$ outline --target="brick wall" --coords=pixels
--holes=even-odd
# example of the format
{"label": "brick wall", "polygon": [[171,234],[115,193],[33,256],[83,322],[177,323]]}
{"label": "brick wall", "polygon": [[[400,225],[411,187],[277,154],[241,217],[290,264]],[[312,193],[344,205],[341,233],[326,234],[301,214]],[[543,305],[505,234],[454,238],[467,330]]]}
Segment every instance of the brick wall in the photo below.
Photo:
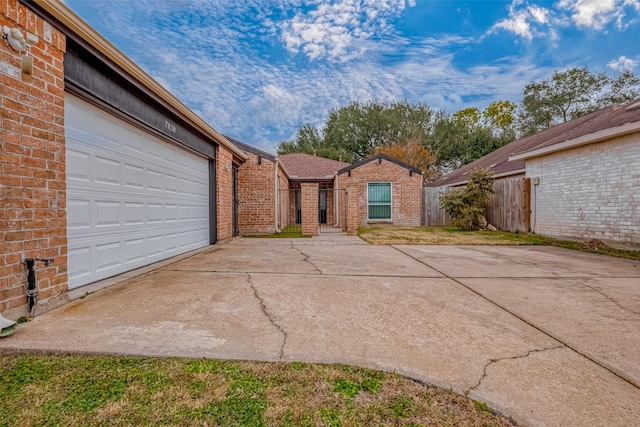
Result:
{"label": "brick wall", "polygon": [[289,225],[291,203],[291,199],[289,185],[289,180],[282,168],[278,164],[278,212],[277,225],[279,230],[280,230]]}
{"label": "brick wall", "polygon": [[[606,142],[589,145],[527,160],[526,165],[526,176],[532,178],[531,199],[532,208],[531,227],[535,233],[551,236],[584,239],[598,238],[606,243],[622,246],[640,247],[640,132]],[[539,178],[539,185],[535,185],[535,178]]]}
{"label": "brick wall", "polygon": [[308,235],[318,235],[318,190],[319,186],[318,183],[301,183],[301,199],[302,221],[302,233]]}
{"label": "brick wall", "polygon": [[26,288],[27,281],[26,268],[21,259],[31,257],[55,257],[55,262],[49,267],[37,264],[39,296],[38,313],[45,307],[52,307],[64,299],[67,288],[66,194],[64,112],[64,78],[63,57],[65,50],[65,36],[15,0],[1,0],[0,5],[0,29],[4,25],[22,30],[24,37],[27,31],[38,36],[39,42],[31,47],[31,54],[34,58],[32,75],[22,74],[20,67],[20,54],[9,47],[4,41],[0,42],[0,102],[1,106],[0,171],[0,312],[10,317],[16,317],[27,313]]}
{"label": "brick wall", "polygon": [[349,212],[359,212],[359,195],[360,191],[358,185],[354,184],[347,188],[347,209],[346,230],[348,235],[357,235],[357,231],[359,224],[359,219],[358,215],[349,214]]}
{"label": "brick wall", "polygon": [[239,201],[238,219],[239,223],[239,230],[241,235],[258,234],[271,234],[276,232],[276,191],[275,182],[276,178],[275,171],[276,163],[263,158],[260,163],[257,155],[248,152],[249,159],[239,167],[238,189]]}
{"label": "brick wall", "polygon": [[[351,189],[348,198],[353,197],[351,193],[357,190],[355,196],[358,200],[357,216],[359,225],[364,225],[371,222],[367,220],[367,182],[391,182],[392,192],[392,223],[396,225],[417,226],[421,225],[422,176],[414,173],[410,177],[410,170],[383,159],[380,165],[376,159],[352,170],[350,178],[346,172],[338,176],[339,187]],[[349,203],[348,214],[350,218],[353,214],[352,203]]]}
{"label": "brick wall", "polygon": [[217,235],[218,241],[223,241],[233,237],[233,173],[232,169],[233,159],[233,154],[222,146],[218,146],[216,156],[216,175],[217,197]]}

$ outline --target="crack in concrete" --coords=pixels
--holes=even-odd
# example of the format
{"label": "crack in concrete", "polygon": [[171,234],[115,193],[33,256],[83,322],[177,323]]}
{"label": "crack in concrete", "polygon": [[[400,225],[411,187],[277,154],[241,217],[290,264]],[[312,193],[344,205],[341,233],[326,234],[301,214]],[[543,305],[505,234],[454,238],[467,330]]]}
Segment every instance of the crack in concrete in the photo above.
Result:
{"label": "crack in concrete", "polygon": [[309,264],[321,275],[323,274],[319,267],[310,260],[310,256],[305,253],[299,248],[292,244],[292,248],[296,249],[304,258],[303,262],[305,262]]}
{"label": "crack in concrete", "polygon": [[597,288],[582,282],[575,280],[572,282],[583,286],[601,295],[606,299],[621,309],[627,311],[636,315],[640,316],[640,313],[638,312],[623,306],[613,298],[608,295],[603,291]]}
{"label": "crack in concrete", "polygon": [[[623,373],[618,372],[590,355],[565,341],[560,337],[528,320],[524,317],[486,296],[472,287],[465,284],[457,278],[451,276],[422,260],[404,251],[397,247],[392,245],[391,247],[408,257],[432,269],[461,286],[502,310],[549,337],[602,368],[634,387],[640,390],[640,384],[628,377]],[[474,386],[470,391],[477,386]]]}
{"label": "crack in concrete", "polygon": [[469,393],[479,387],[484,379],[488,376],[487,371],[488,367],[495,363],[507,360],[515,360],[529,357],[531,354],[535,353],[544,352],[548,351],[567,347],[563,345],[558,346],[550,347],[541,349],[537,349],[529,350],[526,354],[514,356],[495,359],[490,359],[485,365],[483,369],[483,373],[477,384],[464,391],[464,395],[468,398]]}
{"label": "crack in concrete", "polygon": [[267,318],[272,325],[283,335],[283,341],[280,350],[279,361],[282,361],[284,353],[284,349],[287,341],[288,335],[284,329],[275,321],[271,315],[268,310],[265,302],[260,296],[256,287],[253,281],[250,273],[247,273],[248,278],[248,282],[254,294],[254,297],[259,301],[261,309],[263,313]]}

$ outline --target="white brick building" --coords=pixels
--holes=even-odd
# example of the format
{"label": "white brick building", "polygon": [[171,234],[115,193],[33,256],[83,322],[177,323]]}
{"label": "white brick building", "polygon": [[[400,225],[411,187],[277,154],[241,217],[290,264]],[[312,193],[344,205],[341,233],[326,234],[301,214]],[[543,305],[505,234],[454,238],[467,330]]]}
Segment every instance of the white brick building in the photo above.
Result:
{"label": "white brick building", "polygon": [[[530,151],[514,155],[511,159],[525,161],[526,176],[531,179],[531,229],[536,233],[560,238],[597,239],[613,246],[636,248],[640,246],[640,101],[629,105],[594,114],[593,119],[585,124],[588,129],[600,129],[574,138],[548,142]],[[609,123],[611,127],[603,127],[602,123]]]}

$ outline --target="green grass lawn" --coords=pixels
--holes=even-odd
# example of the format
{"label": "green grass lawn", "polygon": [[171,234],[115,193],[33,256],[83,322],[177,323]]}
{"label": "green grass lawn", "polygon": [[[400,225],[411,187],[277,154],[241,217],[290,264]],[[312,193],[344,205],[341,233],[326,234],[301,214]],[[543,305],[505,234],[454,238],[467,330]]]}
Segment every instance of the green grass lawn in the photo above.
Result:
{"label": "green grass lawn", "polygon": [[422,385],[393,374],[340,365],[319,365],[300,363],[267,363],[165,358],[6,355],[0,357],[0,425],[5,426],[82,426],[89,425],[122,426],[138,425],[203,426],[418,426],[509,426],[508,421],[492,413],[485,405],[441,389]]}
{"label": "green grass lawn", "polygon": [[271,234],[267,235],[254,235],[246,236],[244,237],[259,238],[311,238],[311,235],[303,235],[301,229],[301,225],[294,225],[292,226],[288,226],[283,228],[280,233]]}
{"label": "green grass lawn", "polygon": [[609,247],[598,241],[577,242],[555,239],[530,233],[513,233],[501,231],[463,231],[457,227],[413,227],[391,226],[366,226],[358,228],[358,235],[364,240],[371,244],[379,244],[383,245],[394,244],[448,245],[542,245],[559,247],[635,260],[640,260],[640,251],[618,249]]}

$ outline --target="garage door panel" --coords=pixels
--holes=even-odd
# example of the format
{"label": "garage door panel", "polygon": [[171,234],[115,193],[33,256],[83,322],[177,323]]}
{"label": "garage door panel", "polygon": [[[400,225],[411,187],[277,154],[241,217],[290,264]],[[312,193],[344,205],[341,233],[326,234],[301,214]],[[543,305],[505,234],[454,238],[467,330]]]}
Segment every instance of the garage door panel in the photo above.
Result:
{"label": "garage door panel", "polygon": [[110,227],[121,227],[121,221],[123,216],[121,210],[121,203],[117,201],[101,200],[96,200],[95,203],[96,221],[94,226],[99,228]]}
{"label": "garage door panel", "polygon": [[135,264],[144,260],[145,256],[145,238],[133,238],[125,240],[124,257],[124,262],[126,265]]}
{"label": "garage door panel", "polygon": [[103,273],[106,271],[120,270],[117,268],[122,265],[121,254],[122,253],[120,241],[113,241],[108,243],[98,244],[94,247],[96,254],[97,265],[96,266],[95,271],[99,273]]}
{"label": "garage door panel", "polygon": [[90,182],[90,169],[91,171],[90,157],[89,153],[85,151],[81,151],[77,149],[71,149],[67,148],[66,156],[67,158],[67,180],[69,181],[76,180],[86,182]]}
{"label": "garage door panel", "polygon": [[68,279],[70,283],[79,281],[90,276],[91,272],[91,247],[87,245],[88,246],[72,247],[70,246],[68,250]]}
{"label": "garage door panel", "polygon": [[67,225],[68,233],[78,229],[86,229],[90,228],[91,214],[90,216],[91,201],[87,199],[67,199]]}
{"label": "garage door panel", "polygon": [[67,133],[67,207],[69,251],[69,288],[73,288],[139,267],[184,252],[208,245],[209,241],[209,169],[208,160],[150,135],[68,94],[65,116],[65,126]]}

